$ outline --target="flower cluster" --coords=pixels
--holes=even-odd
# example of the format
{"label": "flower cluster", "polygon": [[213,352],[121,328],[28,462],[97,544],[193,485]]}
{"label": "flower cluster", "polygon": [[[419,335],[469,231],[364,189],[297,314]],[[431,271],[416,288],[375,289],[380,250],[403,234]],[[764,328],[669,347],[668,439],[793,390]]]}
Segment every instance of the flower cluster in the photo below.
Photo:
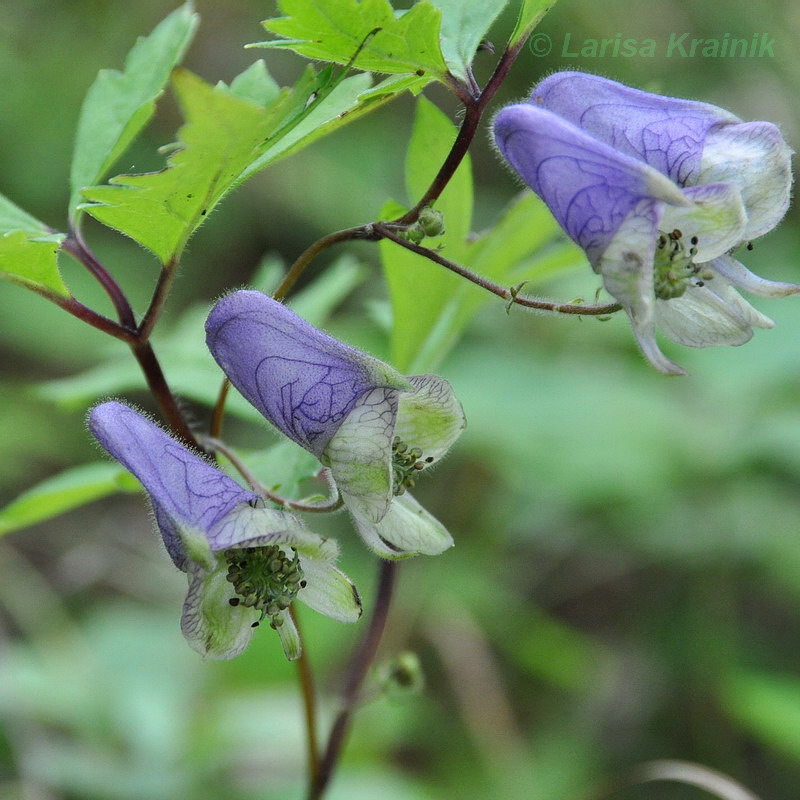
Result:
{"label": "flower cluster", "polygon": [[656,325],[672,340],[688,346],[739,345],[751,339],[753,327],[769,328],[774,324],[741,297],[736,289],[771,297],[800,293],[800,285],[765,280],[753,274],[730,253],[772,229],[783,217],[789,205],[791,182],[790,151],[776,126],[766,122],[745,122],[713,105],[650,94],[594,75],[566,71],[552,75],[533,88],[529,101],[503,108],[494,119],[494,136],[499,150],[516,172],[546,203],[567,234],[584,249],[594,270],[601,275],[606,289],[627,312],[637,341],[651,365],[670,375],[684,372],[661,352],[655,340]]}
{"label": "flower cluster", "polygon": [[[279,303],[258,292],[239,291],[219,301],[206,322],[209,348],[234,385],[280,431],[318,457],[328,469],[366,544],[380,556],[393,559],[419,554],[439,554],[453,544],[449,532],[408,493],[418,475],[443,456],[465,427],[464,416],[448,382],[430,374],[405,378],[387,365],[328,336]],[[129,406],[111,400],[94,407],[89,416],[89,429],[104,448],[138,478],[149,496],[155,521],[174,564],[189,576],[189,591],[183,608],[182,631],[192,647],[209,657],[230,658],[241,652],[251,639],[252,629],[264,620],[278,633],[287,657],[294,659],[300,655],[300,641],[289,609],[295,599],[339,621],[355,621],[362,611],[358,593],[347,577],[335,567],[337,544],[308,531],[295,514],[267,506],[263,497],[244,488],[210,462],[190,450]]]}

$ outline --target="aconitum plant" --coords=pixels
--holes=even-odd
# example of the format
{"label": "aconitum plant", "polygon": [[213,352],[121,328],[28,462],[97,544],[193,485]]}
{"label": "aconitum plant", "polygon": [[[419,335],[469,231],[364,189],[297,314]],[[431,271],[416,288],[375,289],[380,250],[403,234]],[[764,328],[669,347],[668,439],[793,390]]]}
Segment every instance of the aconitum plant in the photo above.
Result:
{"label": "aconitum plant", "polygon": [[[135,485],[186,597],[174,620],[198,662],[238,659],[261,636],[296,666],[307,742],[306,800],[323,799],[335,779],[356,710],[384,692],[423,684],[417,656],[402,652],[378,681],[370,675],[384,633],[398,575],[412,561],[423,579],[434,560],[443,574],[452,548],[472,546],[456,525],[446,525],[413,496],[418,482],[438,485],[453,510],[465,499],[442,476],[440,461],[457,449],[471,412],[445,362],[486,300],[495,301],[490,324],[504,326],[513,307],[581,318],[627,318],[640,351],[639,370],[678,376],[686,372],[661,351],[657,334],[689,347],[743,344],[774,323],[739,292],[774,299],[800,293],[800,285],[759,277],[739,260],[739,251],[777,227],[788,211],[792,189],[791,150],[776,124],[745,120],[706,102],[656,94],[581,71],[529,75],[530,96],[502,107],[494,100],[549,6],[537,0],[421,0],[399,11],[386,0],[279,0],[279,15],[263,23],[272,38],[252,47],[289,50],[312,61],[294,85],[280,88],[261,59],[227,84],[179,66],[200,21],[190,2],[179,8],[130,50],[123,72],[102,70],[81,107],[70,178],[67,226],[59,231],[0,195],[0,275],[127,346],[139,376],[134,388],[110,369],[82,409],[98,462],[36,487],[0,512],[1,531],[16,530]],[[417,108],[407,162],[411,202],[407,208],[389,200],[366,221],[310,241],[278,277],[243,287],[233,278],[206,303],[184,352],[198,357],[201,375],[193,383],[164,367],[154,338],[176,281],[185,280],[187,242],[226,195],[251,177],[369,113],[401,95],[411,95]],[[327,333],[329,312],[353,287],[335,265],[308,271],[321,254],[351,241],[377,245],[391,301],[379,307],[352,300],[381,332],[380,341],[354,342],[355,332]],[[88,218],[130,239],[158,261],[160,271],[143,314],[136,312],[126,281],[89,246]],[[339,704],[329,718],[319,714],[319,690],[343,679],[332,666],[320,685],[312,671],[313,636],[305,636],[300,604],[341,624],[339,637],[356,636]],[[509,171],[525,187],[492,228],[476,236],[471,230],[472,184],[468,150],[493,145],[496,172]],[[112,175],[113,169],[143,131],[168,84],[176,96],[183,122],[158,171]],[[543,277],[529,262],[550,245],[567,248],[597,286],[596,302],[547,300],[523,290]],[[752,796],[736,782],[703,766],[665,763],[631,772],[630,782],[682,781],[730,798]],[[112,315],[83,303],[61,269],[67,255],[108,294]],[[350,550],[368,559],[377,574],[375,589],[361,590],[339,567]],[[460,588],[493,609],[492,576],[510,572],[509,565],[481,563],[479,579]],[[461,108],[444,114],[423,92],[438,83]],[[491,654],[472,648],[480,676],[491,696]],[[488,43],[494,24],[513,8],[515,17],[503,42]],[[493,69],[481,85],[472,64],[479,50]],[[339,514],[339,529],[359,535],[337,541],[328,534],[329,516]],[[525,437],[526,420],[511,417],[497,422]],[[247,420],[249,439],[227,419]],[[547,277],[567,271],[557,260]],[[311,169],[304,192],[315,192]],[[482,699],[484,686],[465,688]]]}

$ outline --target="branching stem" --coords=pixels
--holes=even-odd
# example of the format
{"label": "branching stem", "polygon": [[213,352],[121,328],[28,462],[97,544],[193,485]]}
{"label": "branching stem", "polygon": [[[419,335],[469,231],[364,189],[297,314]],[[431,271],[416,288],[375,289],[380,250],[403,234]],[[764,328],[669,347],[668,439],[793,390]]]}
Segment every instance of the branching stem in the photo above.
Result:
{"label": "branching stem", "polygon": [[126,296],[116,281],[94,255],[84,241],[79,231],[75,228],[65,239],[62,244],[62,249],[68,252],[92,274],[108,295],[116,309],[120,325],[128,329],[136,329],[135,315]]}
{"label": "branching stem", "polygon": [[441,256],[438,252],[409,241],[384,224],[378,223],[374,226],[377,233],[397,244],[442,266],[512,304],[539,310],[572,315],[590,315],[594,316],[611,314],[622,309],[618,303],[600,305],[564,304],[519,294],[518,290],[513,287],[505,287],[495,283],[464,267]]}
{"label": "branching stem", "polygon": [[342,704],[331,731],[316,780],[311,786],[307,800],[319,800],[326,790],[338,763],[361,692],[362,685],[369,668],[373,661],[385,626],[396,580],[397,562],[382,560],[379,565],[378,583],[375,603],[367,632],[353,656],[349,665],[342,700]]}

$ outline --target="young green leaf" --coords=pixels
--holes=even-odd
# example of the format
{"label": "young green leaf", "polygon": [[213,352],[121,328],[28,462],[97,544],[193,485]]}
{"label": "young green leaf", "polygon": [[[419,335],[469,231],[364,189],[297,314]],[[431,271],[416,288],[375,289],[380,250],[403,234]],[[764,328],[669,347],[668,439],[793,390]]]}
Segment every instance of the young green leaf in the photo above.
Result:
{"label": "young green leaf", "polygon": [[493,23],[507,4],[507,0],[438,0],[430,0],[434,5],[442,11],[442,19],[440,36],[442,52],[451,74],[462,80],[466,80],[468,72],[478,47]]}
{"label": "young green leaf", "polygon": [[509,39],[508,47],[512,48],[516,46],[532,32],[546,13],[552,8],[557,0],[523,0],[522,4],[516,24]]}
{"label": "young green leaf", "polygon": [[426,0],[418,3],[406,12],[394,12],[388,0],[279,0],[279,10],[285,16],[264,21],[264,28],[284,39],[257,43],[251,46],[290,49],[306,57],[347,65],[356,55],[353,66],[358,69],[382,73],[428,73],[440,80],[444,80],[448,72],[439,41],[441,13]]}
{"label": "young green leaf", "polygon": [[[278,100],[280,93],[280,88],[268,72],[264,61],[259,59],[232,80],[229,88],[231,93],[242,99],[251,101],[266,107]],[[219,84],[224,87],[223,83]]]}
{"label": "young green leaf", "polygon": [[386,95],[395,96],[407,90],[413,95],[416,96],[433,80],[427,76],[419,76],[415,74],[407,75],[399,75],[392,75],[381,81],[373,87],[364,92],[359,95],[359,100],[364,101],[377,97],[382,97]]}
{"label": "young green leaf", "polygon": [[177,95],[187,121],[179,133],[180,147],[168,160],[167,168],[158,172],[136,175],[120,175],[110,181],[111,185],[94,187],[83,191],[90,203],[81,207],[101,222],[126,234],[151,251],[166,265],[177,258],[189,237],[226,193],[236,184],[242,171],[254,160],[277,121],[264,107],[236,96],[225,86],[212,87],[187,71],[177,70],[173,79]]}
{"label": "young green leaf", "polygon": [[0,511],[0,535],[44,521],[103,497],[119,492],[136,492],[140,487],[138,481],[118,464],[104,463],[93,463],[70,468],[55,476],[49,478],[25,492]]}
{"label": "young green leaf", "polygon": [[39,221],[17,206],[4,196],[0,194],[0,275],[10,281],[27,287],[54,293],[63,297],[69,297],[70,293],[62,279],[57,266],[57,254],[64,235],[52,231],[43,223]]}
{"label": "young green leaf", "polygon": [[[306,76],[314,81],[304,91],[295,86],[292,94],[296,101],[301,101],[292,112],[287,106],[286,118],[279,129],[265,143],[263,150],[245,169],[240,177],[242,181],[275,162],[296,152],[330,132],[356,119],[377,106],[377,102],[362,102],[360,95],[371,86],[371,76],[364,74],[356,75],[339,82],[327,95],[314,97],[315,90],[311,85],[319,85],[319,80],[310,67]],[[393,95],[382,99],[391,99]]]}
{"label": "young green leaf", "polygon": [[155,109],[155,102],[162,93],[172,70],[181,59],[192,37],[199,20],[190,1],[164,19],[148,37],[139,39],[126,58],[124,72],[113,70],[102,70],[86,95],[79,119],[70,177],[71,195],[69,206],[70,218],[74,218],[81,199],[81,190],[100,181],[150,119]]}

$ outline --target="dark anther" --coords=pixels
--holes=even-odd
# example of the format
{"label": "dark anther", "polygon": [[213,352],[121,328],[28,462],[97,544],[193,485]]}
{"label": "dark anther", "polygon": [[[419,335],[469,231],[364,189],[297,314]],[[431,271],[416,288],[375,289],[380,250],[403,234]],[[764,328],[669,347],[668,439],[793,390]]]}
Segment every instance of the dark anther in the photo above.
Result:
{"label": "dark anther", "polygon": [[692,238],[691,236],[690,242],[692,245],[696,245],[699,243],[699,239],[697,236],[693,236]]}
{"label": "dark anther", "polygon": [[240,601],[239,597],[234,597],[229,599],[229,605],[234,606],[234,607],[239,605]]}
{"label": "dark anther", "polygon": [[754,248],[753,242],[751,241],[749,241],[746,246],[746,248],[748,251],[752,251]]}

